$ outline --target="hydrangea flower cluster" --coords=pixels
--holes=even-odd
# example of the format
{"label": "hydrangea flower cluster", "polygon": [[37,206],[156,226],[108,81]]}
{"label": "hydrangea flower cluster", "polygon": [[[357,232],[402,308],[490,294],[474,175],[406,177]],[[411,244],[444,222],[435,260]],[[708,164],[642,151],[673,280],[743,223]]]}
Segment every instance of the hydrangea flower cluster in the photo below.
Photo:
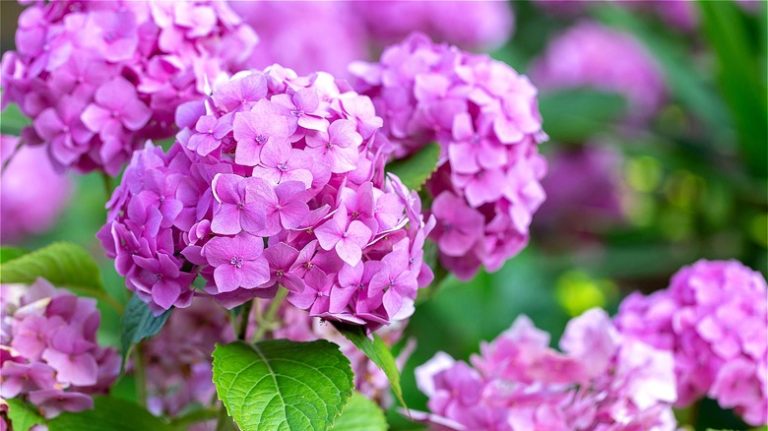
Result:
{"label": "hydrangea flower cluster", "polygon": [[629,106],[628,117],[635,121],[647,120],[661,107],[665,96],[665,86],[663,76],[654,59],[642,44],[627,34],[605,27],[595,22],[583,21],[568,29],[552,41],[542,56],[535,61],[531,70],[531,78],[537,86],[546,91],[587,86],[602,90],[620,93],[627,98]]}
{"label": "hydrangea flower cluster", "polygon": [[94,299],[80,298],[64,290],[56,289],[43,278],[30,285],[0,285],[0,376],[0,397],[7,398],[23,397],[38,409],[41,414],[47,418],[55,417],[62,411],[76,412],[92,408],[93,402],[90,394],[105,392],[118,376],[121,360],[113,349],[100,347],[95,337],[101,319]]}
{"label": "hydrangea flower cluster", "polygon": [[226,343],[234,340],[235,336],[226,311],[214,303],[199,298],[192,301],[190,307],[174,311],[160,333],[145,343],[142,352],[146,366],[147,403],[150,411],[156,415],[176,416],[191,404],[208,405],[215,399],[215,388],[212,382],[211,356],[216,343]]}
{"label": "hydrangea flower cluster", "polygon": [[66,176],[56,173],[48,161],[43,148],[22,146],[13,154],[19,143],[19,138],[0,134],[0,162],[5,162],[9,157],[13,157],[3,174],[0,186],[0,242],[7,244],[16,242],[31,234],[42,233],[51,227],[68,202],[71,189],[71,182]]}
{"label": "hydrangea flower cluster", "polygon": [[436,2],[419,0],[415,1],[398,0],[394,1],[350,2],[356,17],[362,19],[374,45],[381,47],[400,41],[414,31],[426,33],[435,40],[474,50],[490,50],[500,47],[512,35],[514,24],[514,16],[511,7],[505,2],[481,0],[477,1],[444,1]]}
{"label": "hydrangea flower cluster", "polygon": [[350,62],[368,57],[368,36],[362,22],[353,12],[349,2],[303,2],[300,7],[293,3],[275,2],[236,1],[231,3],[232,8],[268,43],[259,44],[246,64],[251,68],[261,69],[276,63],[289,67],[300,74],[308,74],[317,71],[324,71],[340,77],[346,75],[346,67]]}
{"label": "hydrangea flower cluster", "polygon": [[29,144],[44,143],[55,166],[59,168],[74,167],[81,171],[102,170],[115,176],[135,148],[147,138],[167,138],[173,136],[173,112],[180,103],[196,98],[222,74],[235,71],[248,57],[257,40],[255,33],[221,0],[181,2],[145,1],[90,2],[86,1],[36,2],[21,14],[16,35],[16,51],[4,53],[2,61],[3,104],[16,102],[24,114],[33,119],[33,126],[27,129],[24,138]]}
{"label": "hydrangea flower cluster", "polygon": [[99,234],[110,257],[115,258],[117,271],[126,278],[126,285],[155,311],[188,306],[194,293],[191,285],[198,273],[207,281],[203,292],[230,308],[257,297],[272,298],[280,284],[289,290],[288,301],[313,315],[374,328],[410,316],[417,290],[431,281],[432,273],[423,261],[423,244],[431,226],[422,221],[419,197],[405,188],[395,176],[384,177],[382,156],[372,151],[376,131],[381,125],[370,100],[337,84],[331,75],[320,73],[300,78],[292,71],[275,65],[262,72],[243,72],[218,86],[205,102],[192,102],[179,108],[177,121],[182,130],[168,155],[151,145],[136,153],[109,205],[108,222]]}
{"label": "hydrangea flower cluster", "polygon": [[621,222],[624,217],[622,198],[626,193],[622,177],[623,155],[608,145],[587,144],[579,147],[565,147],[551,154],[548,160],[548,175],[541,181],[548,198],[541,207],[534,223],[556,233],[558,241],[562,241],[561,234],[585,234]]}
{"label": "hydrangea flower cluster", "polygon": [[672,279],[669,288],[646,296],[634,294],[623,301],[615,321],[622,333],[638,338],[658,348],[668,350],[674,355],[680,406],[688,405],[705,395],[716,400],[725,408],[732,408],[750,424],[761,425],[768,423],[768,347],[766,343],[768,336],[768,290],[765,279],[758,273],[735,261],[708,261],[702,260],[679,271]]}
{"label": "hydrangea flower cluster", "polygon": [[482,265],[494,271],[526,245],[532,216],[544,199],[545,195],[539,181],[546,171],[545,160],[538,154],[537,145],[547,137],[542,131],[536,96],[537,92],[526,77],[519,75],[507,65],[484,56],[465,53],[454,47],[434,44],[423,35],[415,34],[404,41],[385,50],[379,64],[355,63],[349,67],[357,78],[356,87],[373,98],[378,112],[384,116],[384,128],[390,144],[382,143],[383,151],[397,158],[406,157],[430,142],[437,141],[443,148],[438,167],[426,187],[434,199],[430,210],[438,222],[431,236],[438,245],[442,264],[461,278],[468,279]]}
{"label": "hydrangea flower cluster", "polygon": [[634,339],[620,335],[605,311],[594,309],[570,321],[560,342],[563,354],[548,347],[549,335],[535,328],[526,316],[518,317],[510,329],[492,342],[481,347],[481,354],[472,358],[472,366],[464,362],[457,362],[445,353],[439,353],[429,362],[416,369],[417,381],[421,390],[429,396],[430,422],[442,425],[440,429],[517,431],[532,430],[572,431],[581,430],[637,430],[656,431],[677,429],[671,407],[676,398],[672,355]]}

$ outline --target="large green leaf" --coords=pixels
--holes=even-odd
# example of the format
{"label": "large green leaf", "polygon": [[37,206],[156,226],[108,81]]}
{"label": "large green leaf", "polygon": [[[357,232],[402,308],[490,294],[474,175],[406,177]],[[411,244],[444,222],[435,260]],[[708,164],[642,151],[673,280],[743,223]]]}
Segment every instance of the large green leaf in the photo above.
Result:
{"label": "large green leaf", "polygon": [[436,169],[440,154],[440,146],[436,143],[430,143],[418,151],[407,158],[394,161],[388,164],[386,168],[388,172],[394,174],[409,188],[416,191],[420,190]]}
{"label": "large green leaf", "polygon": [[122,352],[124,359],[129,353],[130,349],[133,345],[138,343],[143,339],[153,336],[159,332],[171,314],[170,309],[158,316],[154,315],[144,302],[143,302],[135,295],[129,300],[122,319],[121,342]]}
{"label": "large green leaf", "polygon": [[589,89],[580,88],[557,91],[552,93],[542,94],[539,98],[539,106],[543,120],[543,127],[552,140],[560,142],[582,142],[592,136],[613,126],[624,115],[626,104],[622,96],[616,93],[605,92]]}
{"label": "large green leaf", "polygon": [[716,55],[719,86],[730,109],[739,138],[745,162],[755,174],[768,176],[768,103],[765,98],[766,90],[764,71],[760,72],[755,53],[750,51],[750,46],[756,45],[748,38],[744,18],[733,1],[703,2],[697,2],[701,11],[703,26]]}
{"label": "large green leaf", "polygon": [[239,342],[217,346],[213,354],[213,379],[219,398],[225,405],[228,413],[242,431],[269,430],[303,431],[308,430],[320,431],[328,430],[342,411],[353,391],[353,376],[348,359],[339,351],[338,346],[323,340],[303,343],[284,340],[261,341],[252,346]]}
{"label": "large green leaf", "polygon": [[356,391],[352,396],[341,414],[333,426],[332,431],[386,431],[388,427],[386,419],[380,407],[375,403]]}
{"label": "large green leaf", "polygon": [[17,258],[27,253],[25,250],[19,248],[11,247],[0,247],[0,264],[5,263],[9,261]]}
{"label": "large green leaf", "polygon": [[28,284],[34,282],[39,276],[59,287],[68,287],[83,290],[102,290],[102,285],[97,264],[88,252],[81,247],[70,243],[59,242],[53,244],[0,264],[0,282],[5,283],[23,283]]}
{"label": "large green leaf", "polygon": [[105,430],[116,431],[136,431],[140,430],[163,431],[169,431],[173,430],[168,424],[133,402],[116,398],[104,397],[96,397],[94,409],[76,413],[64,413],[48,422],[49,431],[101,431]]}
{"label": "large green leaf", "polygon": [[403,406],[407,407],[404,400],[400,380],[400,374],[395,359],[388,346],[384,343],[382,339],[375,334],[368,336],[364,328],[359,326],[336,324],[336,328],[372,361],[384,372],[388,379],[391,387],[395,395]]}
{"label": "large green leaf", "polygon": [[43,424],[45,421],[33,407],[20,399],[13,398],[7,400],[8,406],[8,417],[10,420],[14,431],[26,431],[36,424]]}

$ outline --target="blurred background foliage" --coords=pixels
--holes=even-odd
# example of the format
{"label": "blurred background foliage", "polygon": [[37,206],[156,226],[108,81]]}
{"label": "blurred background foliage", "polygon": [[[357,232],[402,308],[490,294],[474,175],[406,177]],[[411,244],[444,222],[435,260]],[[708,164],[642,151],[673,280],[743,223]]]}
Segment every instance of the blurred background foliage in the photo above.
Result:
{"label": "blurred background foliage", "polygon": [[[405,335],[418,343],[403,373],[405,397],[410,407],[425,410],[426,398],[417,390],[412,370],[441,350],[464,360],[477,351],[481,341],[495,338],[520,314],[528,314],[537,326],[551,333],[556,344],[567,320],[596,305],[614,313],[621,298],[636,289],[647,292],[666,287],[673,271],[700,258],[737,259],[765,274],[768,270],[768,109],[766,105],[766,5],[751,13],[728,1],[699,1],[699,29],[682,33],[647,14],[639,14],[611,3],[591,2],[586,13],[597,21],[635,36],[652,54],[663,70],[668,100],[647,128],[628,130],[620,121],[627,106],[621,95],[586,89],[569,90],[541,95],[540,107],[551,141],[541,146],[545,155],[594,141],[621,154],[621,223],[583,223],[570,215],[556,225],[534,222],[531,244],[495,274],[481,273],[467,283],[448,277],[430,299],[419,304]],[[127,292],[93,235],[104,222],[105,189],[99,174],[76,176],[71,203],[50,232],[24,240],[20,245],[30,250],[61,239],[83,245],[99,257],[106,288],[117,301],[127,302]],[[526,0],[510,3],[516,14],[516,30],[511,40],[492,55],[524,73],[553,37],[581,17],[551,14]],[[745,425],[707,400],[693,412],[680,412],[681,418],[695,422],[695,429],[718,428],[745,429]],[[2,51],[11,49],[20,6],[13,1],[1,1]],[[102,307],[102,341],[116,346],[119,342],[119,320],[111,308]],[[0,117],[3,134],[17,134],[27,122],[12,105]],[[394,429],[416,429],[392,410],[389,415]],[[132,397],[131,383],[125,383],[116,390],[127,397]]]}

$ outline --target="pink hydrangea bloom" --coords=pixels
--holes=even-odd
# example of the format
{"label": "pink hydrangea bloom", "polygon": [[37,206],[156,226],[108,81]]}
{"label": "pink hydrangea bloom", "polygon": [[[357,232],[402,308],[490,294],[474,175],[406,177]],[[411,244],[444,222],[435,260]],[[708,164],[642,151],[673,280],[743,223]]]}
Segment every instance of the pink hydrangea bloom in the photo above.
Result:
{"label": "pink hydrangea bloom", "polygon": [[497,1],[408,1],[398,0],[396,1],[376,1],[350,2],[355,13],[364,23],[374,45],[383,46],[398,42],[414,31],[426,33],[435,40],[459,46],[466,49],[481,50],[490,50],[500,47],[509,39],[513,31],[514,21],[513,11],[507,2]]}
{"label": "pink hydrangea bloom", "polygon": [[259,69],[277,63],[293,69],[299,74],[306,74],[318,71],[325,71],[337,76],[345,76],[346,66],[352,61],[367,57],[368,41],[365,29],[360,19],[354,15],[348,2],[303,2],[298,8],[296,4],[277,2],[251,2],[235,1],[230,4],[259,35],[266,42],[257,46],[248,62],[248,66]]}
{"label": "pink hydrangea bloom", "polygon": [[200,274],[208,283],[200,294],[210,295],[229,308],[257,297],[272,298],[280,284],[290,290],[289,301],[313,315],[373,328],[410,316],[418,288],[427,285],[433,276],[423,260],[423,243],[432,225],[423,222],[418,195],[406,189],[395,176],[384,176],[382,153],[374,151],[373,142],[381,122],[368,98],[352,92],[325,72],[299,78],[293,71],[274,65],[261,72],[243,72],[217,86],[209,99],[181,106],[176,117],[182,129],[168,155],[151,145],[136,153],[110,203],[108,221],[99,235],[128,287],[156,311],[188,306],[194,293],[190,283]]}
{"label": "pink hydrangea bloom", "polygon": [[526,316],[520,316],[508,330],[491,343],[481,346],[481,354],[472,358],[472,365],[454,360],[445,353],[440,353],[416,370],[419,388],[429,396],[429,408],[433,414],[426,418],[440,429],[518,431],[543,429],[555,431],[597,430],[648,431],[675,430],[675,421],[671,407],[676,398],[672,356],[668,353],[631,338],[620,335],[604,311],[595,308],[569,322],[560,344],[563,354],[548,347],[549,335],[535,328]]}
{"label": "pink hydrangea bloom", "polygon": [[148,407],[153,414],[172,416],[177,415],[192,404],[207,406],[215,399],[215,388],[212,382],[211,356],[216,343],[232,342],[235,338],[226,310],[209,301],[200,298],[194,300],[190,307],[174,311],[160,333],[146,342],[142,351],[146,368],[146,382],[148,394]]}
{"label": "pink hydrangea bloom", "polygon": [[687,406],[705,395],[716,400],[725,408],[732,408],[749,423],[756,426],[768,423],[768,385],[766,378],[768,366],[768,288],[762,275],[735,261],[708,261],[702,260],[679,271],[672,279],[669,288],[646,296],[636,293],[624,300],[615,321],[622,333],[638,338],[658,348],[668,350],[674,355],[680,406]]}
{"label": "pink hydrangea bloom", "polygon": [[534,222],[545,233],[552,233],[556,241],[562,241],[562,234],[581,235],[592,233],[623,221],[625,216],[622,206],[622,197],[626,196],[625,186],[622,178],[623,155],[613,148],[605,145],[588,144],[577,148],[565,147],[549,155],[547,176],[542,180],[542,185],[547,195],[547,199],[541,207]]}
{"label": "pink hydrangea bloom", "polygon": [[143,1],[89,2],[36,2],[21,14],[16,35],[16,51],[5,52],[2,59],[3,104],[14,101],[33,122],[24,137],[32,143],[45,143],[52,162],[59,169],[74,167],[81,171],[101,170],[115,176],[135,149],[147,138],[167,138],[173,136],[173,112],[180,103],[200,97],[209,84],[224,74],[236,71],[249,55],[257,40],[255,33],[221,0],[180,3],[147,0]]}
{"label": "pink hydrangea bloom", "polygon": [[[31,234],[42,233],[51,227],[69,200],[72,185],[67,177],[54,171],[47,159],[44,148],[38,147],[22,146],[13,157],[2,177],[0,185],[0,241],[5,244],[16,242]],[[0,135],[0,159],[3,163],[10,157],[19,142],[19,138],[5,135]]]}
{"label": "pink hydrangea bloom", "polygon": [[95,300],[80,298],[64,290],[56,289],[44,279],[39,279],[31,285],[0,285],[0,373],[3,377],[0,383],[0,398],[23,397],[34,406],[47,418],[55,417],[62,411],[80,411],[93,407],[92,394],[105,392],[118,376],[121,360],[114,349],[100,347],[96,339],[96,334],[100,319]]}
{"label": "pink hydrangea bloom", "polygon": [[637,121],[648,119],[659,109],[664,100],[665,93],[664,80],[660,69],[652,56],[643,45],[629,35],[603,26],[595,22],[584,21],[566,30],[552,41],[542,56],[534,61],[531,71],[531,79],[543,90],[550,91],[565,88],[571,88],[587,86],[606,91],[613,91],[621,94],[627,97],[629,117]]}
{"label": "pink hydrangea bloom", "polygon": [[397,158],[405,157],[432,141],[437,141],[442,149],[438,168],[425,187],[435,199],[431,209],[438,222],[431,238],[438,244],[442,264],[461,278],[470,278],[481,264],[494,271],[526,245],[531,217],[545,197],[539,181],[545,172],[545,160],[538,154],[537,145],[544,140],[536,98],[536,90],[526,77],[519,75],[507,65],[484,56],[471,55],[446,45],[436,45],[423,35],[415,34],[404,41],[385,50],[378,64],[356,63],[349,67],[357,79],[356,88],[373,98],[377,112],[384,116],[384,129],[389,142],[382,144],[383,150]]}

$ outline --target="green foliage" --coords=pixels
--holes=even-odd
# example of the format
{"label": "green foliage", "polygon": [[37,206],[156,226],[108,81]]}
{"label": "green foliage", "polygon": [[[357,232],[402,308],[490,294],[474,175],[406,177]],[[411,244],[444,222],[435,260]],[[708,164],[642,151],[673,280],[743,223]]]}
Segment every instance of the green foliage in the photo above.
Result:
{"label": "green foliage", "polygon": [[18,136],[23,128],[30,124],[29,119],[22,114],[17,105],[13,104],[9,104],[5,110],[0,113],[0,134]]}
{"label": "green foliage", "polygon": [[8,417],[10,420],[14,431],[26,431],[36,424],[43,424],[45,421],[31,405],[19,399],[13,398],[6,400],[8,407]]}
{"label": "green foliage", "polygon": [[386,168],[387,172],[397,175],[405,186],[413,190],[419,191],[436,170],[440,154],[440,146],[434,142],[427,145],[417,152],[405,159],[394,161],[388,164]]}
{"label": "green foliage", "polygon": [[539,98],[539,106],[543,120],[543,128],[553,141],[564,143],[582,142],[595,134],[609,129],[624,115],[626,108],[626,102],[620,94],[586,89],[568,89],[546,94],[542,94]]}
{"label": "green foliage", "polygon": [[9,247],[0,247],[0,264],[5,263],[9,261],[17,258],[26,254],[25,250],[19,248]]}
{"label": "green foliage", "polygon": [[407,407],[403,397],[400,381],[400,374],[395,360],[387,345],[375,334],[369,337],[366,333],[364,328],[359,326],[346,325],[336,324],[336,328],[384,372],[388,379],[392,390],[404,408]]}
{"label": "green foliage", "polygon": [[239,342],[216,346],[213,355],[213,379],[219,398],[224,404],[229,414],[242,431],[275,430],[303,431],[310,429],[318,431],[328,430],[341,413],[353,392],[353,375],[348,359],[339,351],[338,346],[323,340],[311,342],[293,342],[286,340],[261,341],[252,346]]}
{"label": "green foliage", "polygon": [[332,431],[386,431],[388,428],[386,419],[382,411],[377,404],[356,391],[352,396],[333,426]]}
{"label": "green foliage", "polygon": [[142,302],[135,294],[129,301],[122,319],[121,340],[121,347],[124,360],[128,355],[132,346],[138,343],[143,339],[153,336],[159,332],[171,314],[171,310],[168,310],[158,316],[154,315],[144,302]]}
{"label": "green foliage", "polygon": [[107,397],[96,397],[94,409],[76,413],[64,413],[48,422],[49,431],[100,431],[104,430],[117,431],[134,431],[141,430],[164,431],[172,431],[171,427],[166,423],[135,403],[125,400]]}
{"label": "green foliage", "polygon": [[739,12],[736,5],[731,1],[709,2],[698,2],[702,17],[703,25],[716,56],[718,73],[718,83],[732,114],[745,162],[754,173],[764,177],[768,175],[768,110],[765,80],[761,78],[755,53],[751,52],[743,17]]}
{"label": "green foliage", "polygon": [[33,283],[39,276],[59,287],[66,287],[84,291],[97,291],[102,289],[102,284],[99,275],[97,264],[87,251],[81,247],[70,243],[59,242],[34,251],[11,260],[0,265],[0,282],[5,283],[22,283],[26,284]]}

